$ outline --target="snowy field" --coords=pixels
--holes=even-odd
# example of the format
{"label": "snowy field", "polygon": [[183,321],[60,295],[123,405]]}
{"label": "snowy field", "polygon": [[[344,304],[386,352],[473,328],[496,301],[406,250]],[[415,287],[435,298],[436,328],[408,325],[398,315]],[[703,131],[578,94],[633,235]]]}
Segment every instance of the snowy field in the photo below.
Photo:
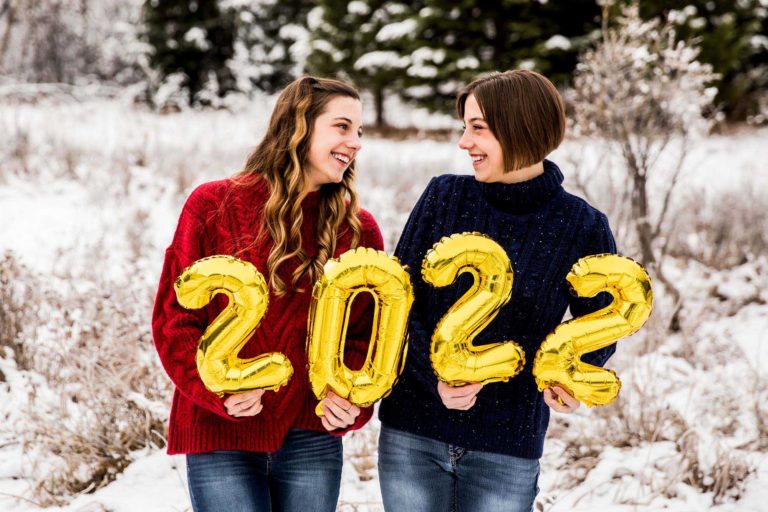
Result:
{"label": "snowy field", "polygon": [[[11,316],[0,318],[15,326],[19,344],[0,348],[0,510],[11,512],[46,510],[87,511],[189,511],[183,458],[166,456],[160,446],[171,391],[152,349],[149,333],[150,309],[162,259],[186,195],[199,183],[235,173],[263,132],[273,99],[262,98],[236,112],[185,112],[163,116],[136,109],[119,99],[0,104],[0,157],[0,286]],[[575,415],[553,417],[546,445],[536,511],[763,511],[768,496],[768,253],[748,253],[735,259],[739,244],[765,247],[768,168],[764,155],[768,129],[742,129],[694,144],[672,205],[677,228],[668,235],[673,249],[664,269],[681,290],[684,307],[678,330],[666,330],[670,298],[659,292],[653,319],[640,334],[622,341],[610,365],[623,380],[622,394],[616,403],[601,409],[581,408]],[[374,214],[382,227],[387,251],[392,252],[409,210],[431,177],[445,172],[472,172],[469,158],[456,147],[458,132],[453,141],[364,139],[358,166],[360,203]],[[569,140],[552,157],[566,173],[566,187],[582,192],[608,214],[621,247],[625,227],[610,188],[622,179],[622,164],[600,150],[600,141]],[[376,474],[376,421],[347,438],[340,510],[382,510]],[[458,121],[403,110],[393,116],[425,128],[459,126]],[[98,466],[109,457],[122,459],[121,471]],[[662,173],[651,185],[663,189],[666,178]],[[66,485],[67,479],[85,482],[80,489]],[[107,354],[123,364],[105,364]]]}

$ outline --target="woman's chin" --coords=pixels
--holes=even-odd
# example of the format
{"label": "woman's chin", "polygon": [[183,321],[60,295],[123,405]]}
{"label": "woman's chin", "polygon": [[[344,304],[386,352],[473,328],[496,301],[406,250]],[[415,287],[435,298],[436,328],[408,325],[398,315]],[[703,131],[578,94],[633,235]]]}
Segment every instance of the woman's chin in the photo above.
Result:
{"label": "woman's chin", "polygon": [[475,179],[479,182],[481,182],[485,183],[489,182],[489,174],[485,172],[482,170],[475,170],[474,175]]}

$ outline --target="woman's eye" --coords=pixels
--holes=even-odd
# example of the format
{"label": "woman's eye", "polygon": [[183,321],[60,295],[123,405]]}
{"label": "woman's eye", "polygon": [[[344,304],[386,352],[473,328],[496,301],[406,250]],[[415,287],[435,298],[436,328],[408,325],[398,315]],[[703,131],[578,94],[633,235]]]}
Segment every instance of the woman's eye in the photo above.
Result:
{"label": "woman's eye", "polygon": [[345,123],[338,123],[340,124],[336,125],[344,130],[346,130],[348,127],[349,126]]}
{"label": "woman's eye", "polygon": [[480,130],[484,128],[483,126],[477,125],[473,125],[473,129],[478,130]]}

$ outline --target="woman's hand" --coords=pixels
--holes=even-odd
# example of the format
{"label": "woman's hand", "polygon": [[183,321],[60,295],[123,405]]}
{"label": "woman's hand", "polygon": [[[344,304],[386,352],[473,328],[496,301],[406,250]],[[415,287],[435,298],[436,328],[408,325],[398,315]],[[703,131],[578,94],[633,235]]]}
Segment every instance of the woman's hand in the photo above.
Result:
{"label": "woman's hand", "polygon": [[322,410],[324,415],[320,418],[324,428],[329,431],[341,428],[345,428],[353,424],[362,411],[359,407],[329,391],[326,397],[322,402]]}
{"label": "woman's hand", "polygon": [[260,413],[263,407],[261,400],[264,393],[264,389],[257,389],[236,393],[229,396],[225,399],[224,404],[228,414],[234,417],[243,417],[254,416]]}
{"label": "woman's hand", "polygon": [[555,387],[545,389],[543,393],[544,401],[549,407],[555,411],[563,413],[572,413],[580,406],[580,402],[559,386],[553,386]]}
{"label": "woman's hand", "polygon": [[476,403],[477,395],[484,385],[479,383],[453,387],[442,381],[438,381],[437,388],[438,393],[445,407],[449,409],[464,410],[468,410]]}

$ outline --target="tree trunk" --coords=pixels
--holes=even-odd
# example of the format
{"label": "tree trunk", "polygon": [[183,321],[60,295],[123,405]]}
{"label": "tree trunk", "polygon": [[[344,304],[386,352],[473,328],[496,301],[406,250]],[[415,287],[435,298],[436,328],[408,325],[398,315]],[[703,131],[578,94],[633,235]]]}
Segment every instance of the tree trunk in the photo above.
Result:
{"label": "tree trunk", "polygon": [[654,234],[649,215],[648,206],[647,183],[645,175],[632,162],[628,161],[633,181],[633,188],[631,200],[632,214],[635,220],[635,226],[642,257],[642,264],[646,266],[651,274],[664,286],[672,297],[673,305],[669,322],[667,328],[672,332],[680,331],[680,314],[682,307],[680,290],[666,277],[654,252],[653,245]]}
{"label": "tree trunk", "polygon": [[386,123],[384,117],[384,107],[383,103],[384,99],[384,87],[376,86],[373,92],[374,96],[375,112],[376,113],[375,124],[376,128],[382,128],[386,126]]}

